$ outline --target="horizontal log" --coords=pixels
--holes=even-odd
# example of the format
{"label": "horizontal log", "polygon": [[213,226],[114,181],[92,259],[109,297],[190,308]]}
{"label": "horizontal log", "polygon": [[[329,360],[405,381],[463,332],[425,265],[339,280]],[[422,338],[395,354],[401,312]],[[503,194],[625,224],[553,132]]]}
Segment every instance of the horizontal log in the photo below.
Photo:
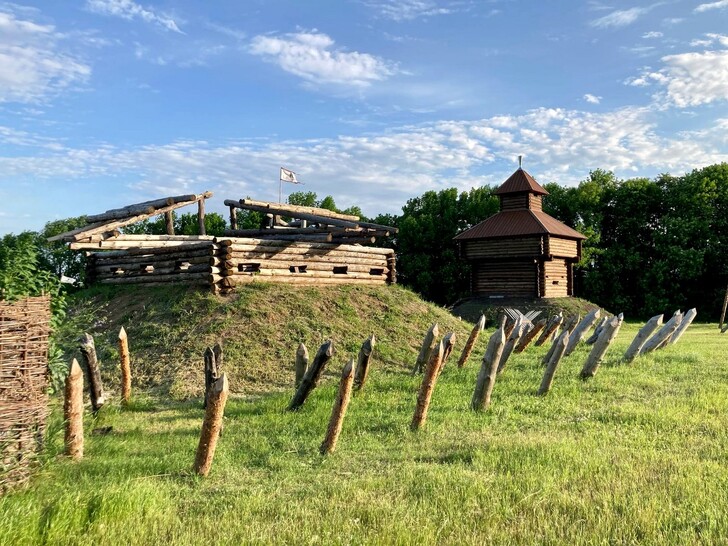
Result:
{"label": "horizontal log", "polygon": [[210,252],[203,250],[198,250],[190,253],[173,253],[149,255],[124,255],[112,257],[106,257],[102,255],[92,254],[93,258],[88,262],[98,266],[128,264],[151,263],[172,262],[176,263],[180,262],[199,263],[209,263],[211,256]]}
{"label": "horizontal log", "polygon": [[155,269],[160,268],[176,268],[181,267],[186,263],[188,267],[193,266],[203,265],[208,267],[214,264],[209,263],[209,257],[203,256],[191,258],[154,260],[117,261],[94,262],[92,266],[94,270],[99,271],[116,268],[127,269],[135,269],[148,265],[153,265]]}
{"label": "horizontal log", "polygon": [[288,269],[262,269],[258,272],[242,272],[234,271],[232,276],[259,276],[264,277],[273,276],[277,276],[289,278],[307,277],[324,278],[340,278],[363,279],[382,279],[386,280],[387,274],[373,275],[360,272],[354,272],[341,274],[337,274],[330,271],[325,271],[312,269],[302,273],[296,272],[292,272]]}
{"label": "horizontal log", "polygon": [[111,257],[120,256],[145,255],[152,255],[173,253],[182,252],[191,252],[199,250],[217,251],[220,247],[212,242],[194,242],[187,245],[177,245],[154,247],[137,247],[115,251],[101,252],[92,253],[90,255]]}
{"label": "horizontal log", "polygon": [[249,206],[253,206],[266,208],[269,212],[283,216],[290,216],[297,217],[295,213],[303,213],[326,218],[357,222],[360,218],[355,215],[349,215],[338,213],[322,208],[283,204],[255,200],[247,199],[240,199],[239,203],[241,207]]}
{"label": "horizontal log", "polygon": [[304,235],[302,234],[275,233],[279,230],[267,230],[274,233],[262,235],[256,238],[268,241],[273,240],[291,242],[332,242],[333,237],[331,233],[321,233]]}
{"label": "horizontal log", "polygon": [[145,284],[153,282],[165,282],[170,283],[190,281],[195,281],[208,282],[210,274],[202,272],[198,273],[177,273],[161,275],[139,276],[102,279],[98,281],[105,284]]}
{"label": "horizontal log", "polygon": [[220,283],[221,287],[226,288],[231,288],[238,286],[256,282],[271,282],[269,283],[279,282],[289,284],[322,285],[350,284],[363,285],[383,285],[387,283],[383,280],[375,279],[330,278],[310,278],[270,276],[266,277],[252,276],[233,276],[225,277]]}
{"label": "horizontal log", "polygon": [[348,238],[341,238],[334,236],[331,242],[335,243],[354,244],[371,244],[376,242],[376,237],[370,237]]}
{"label": "horizontal log", "polygon": [[162,241],[150,240],[146,241],[140,240],[128,240],[120,238],[118,239],[111,239],[95,242],[73,242],[69,244],[69,248],[73,250],[90,250],[117,249],[121,250],[126,249],[152,249],[170,247],[176,247],[178,248],[188,246],[199,241],[180,241],[170,240]]}
{"label": "horizontal log", "polygon": [[[344,227],[357,228],[359,224],[355,221],[322,216],[303,212],[297,212],[294,214],[284,211],[277,211],[276,214],[282,214],[288,216],[294,216],[298,218],[316,223]],[[243,205],[234,201],[226,200],[225,204],[229,206],[237,206],[243,209],[266,213],[272,211],[268,207],[252,205],[249,204]]]}
{"label": "horizontal log", "polygon": [[219,274],[219,268],[214,268],[206,264],[191,266],[189,269],[181,270],[175,267],[158,268],[148,269],[120,269],[114,270],[110,268],[102,270],[94,269],[93,274],[95,279],[113,278],[150,277],[161,277],[169,275],[194,275],[200,273],[214,273]]}
{"label": "horizontal log", "polygon": [[375,257],[370,257],[365,255],[361,256],[336,255],[336,256],[308,254],[275,253],[233,253],[228,261],[236,264],[240,263],[272,261],[294,265],[317,263],[335,265],[347,265],[351,264],[366,265],[372,267],[378,267],[391,268],[389,261]]}
{"label": "horizontal log", "polygon": [[[255,229],[228,229],[224,230],[223,235],[228,237],[257,238],[260,236],[267,237],[272,234],[303,235],[334,233],[334,230],[314,228],[275,227],[277,228]],[[355,233],[360,233],[357,229]]]}
{"label": "horizontal log", "polygon": [[[237,238],[233,239],[229,239],[229,245],[238,250],[247,250],[261,246],[276,247],[284,247],[290,249],[294,248],[299,249],[311,249],[335,251],[346,251],[386,256],[394,254],[394,250],[388,248],[370,247],[366,247],[344,244],[317,243],[313,242],[309,243],[305,242],[300,243],[260,239],[248,239]],[[218,244],[228,244],[225,240],[219,239]]]}
{"label": "horizontal log", "polygon": [[178,203],[193,202],[197,201],[197,196],[193,194],[184,195],[162,198],[130,205],[115,209],[111,209],[103,213],[94,215],[87,215],[88,222],[100,222],[118,219],[139,214],[152,213],[157,209]]}
{"label": "horizontal log", "polygon": [[322,262],[306,260],[252,260],[248,261],[230,261],[231,267],[223,267],[223,269],[229,269],[238,272],[238,264],[257,263],[260,269],[277,270],[286,270],[290,267],[306,266],[308,270],[323,271],[328,271],[333,272],[333,268],[346,267],[348,272],[362,272],[368,274],[371,269],[380,269],[386,274],[389,270],[386,264],[371,262],[356,264],[342,261],[330,262]]}

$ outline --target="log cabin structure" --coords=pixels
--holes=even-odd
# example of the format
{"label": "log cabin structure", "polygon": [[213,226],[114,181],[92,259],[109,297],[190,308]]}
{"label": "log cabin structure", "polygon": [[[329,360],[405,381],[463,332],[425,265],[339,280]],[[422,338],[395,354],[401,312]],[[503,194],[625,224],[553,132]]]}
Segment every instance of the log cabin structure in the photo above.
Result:
{"label": "log cabin structure", "polygon": [[551,298],[573,296],[573,265],[581,258],[581,246],[585,236],[542,211],[542,198],[549,193],[528,173],[520,167],[494,193],[500,199],[500,211],[492,216],[456,236],[461,257],[472,264],[471,283],[471,292],[476,295],[500,297]]}
{"label": "log cabin structure", "polygon": [[[48,241],[65,241],[71,249],[85,251],[87,259],[86,282],[108,284],[193,284],[210,286],[213,292],[229,292],[237,286],[259,280],[309,285],[352,284],[391,284],[396,282],[396,261],[393,249],[361,246],[397,232],[397,228],[363,222],[357,216],[341,214],[324,209],[272,203],[247,199],[224,201],[230,209],[231,228],[219,237],[205,235],[205,200],[212,196],[211,191],[199,194],[170,197],[137,204],[86,217],[87,226],[51,237]],[[200,235],[178,235],[174,233],[172,210],[197,203]],[[122,228],[157,215],[164,215],[167,234],[163,235],[141,235],[125,234]],[[237,209],[259,212],[263,218],[258,229],[237,229]]]}

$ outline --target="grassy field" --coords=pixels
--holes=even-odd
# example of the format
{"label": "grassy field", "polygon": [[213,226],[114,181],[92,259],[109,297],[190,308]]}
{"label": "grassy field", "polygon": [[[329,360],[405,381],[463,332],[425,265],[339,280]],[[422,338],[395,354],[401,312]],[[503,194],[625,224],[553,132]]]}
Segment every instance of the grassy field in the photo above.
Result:
{"label": "grassy field", "polygon": [[[534,395],[543,373],[539,361],[546,347],[515,355],[496,383],[491,410],[481,415],[468,410],[485,338],[467,368],[458,371],[451,361],[438,382],[426,427],[417,434],[408,430],[420,379],[403,372],[381,372],[375,358],[367,389],[352,400],[336,453],[323,459],[318,453],[335,394],[335,381],[328,379],[297,414],[284,412],[291,392],[231,398],[226,409],[225,427],[210,476],[202,480],[190,474],[202,418],[199,400],[173,401],[169,397],[138,395],[129,410],[106,407],[95,422],[87,417],[86,459],[76,464],[62,458],[62,431],[58,408],[54,410],[44,462],[28,488],[0,498],[0,544],[529,544],[727,544],[728,538],[728,369],[725,359],[728,336],[720,336],[715,325],[694,324],[678,344],[624,366],[618,361],[639,325],[625,325],[596,377],[584,383],[577,376],[588,350],[583,346],[562,362],[551,393],[544,398]],[[91,436],[92,428],[113,425],[112,434]],[[337,371],[344,364],[341,356],[332,363]]]}

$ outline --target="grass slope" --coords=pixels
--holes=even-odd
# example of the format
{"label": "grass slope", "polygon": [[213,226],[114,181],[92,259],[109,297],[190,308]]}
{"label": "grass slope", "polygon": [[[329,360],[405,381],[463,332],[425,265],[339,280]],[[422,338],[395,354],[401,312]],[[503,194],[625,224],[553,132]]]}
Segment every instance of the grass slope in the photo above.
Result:
{"label": "grass slope", "polygon": [[286,388],[293,383],[295,353],[300,341],[305,343],[312,359],[319,346],[328,339],[333,339],[336,352],[334,362],[340,363],[356,356],[363,341],[371,334],[376,334],[379,368],[394,373],[412,367],[425,333],[432,323],[438,322],[443,333],[453,330],[462,341],[467,338],[473,325],[457,319],[443,309],[423,301],[414,293],[398,286],[366,287],[349,286],[304,288],[270,283],[255,283],[238,289],[228,298],[191,288],[96,287],[77,294],[71,304],[71,310],[60,337],[69,358],[77,353],[76,340],[85,330],[94,335],[105,384],[113,389],[118,383],[118,333],[121,326],[126,329],[132,354],[135,386],[153,387],[180,400],[199,395],[204,384],[202,355],[206,347],[221,341],[224,348],[224,365],[233,392],[251,394]]}
{"label": "grass slope", "polygon": [[0,544],[435,544],[725,544],[728,533],[728,372],[724,357],[728,337],[719,335],[714,325],[692,325],[679,344],[622,366],[618,360],[638,328],[626,323],[597,376],[585,382],[576,378],[589,349],[583,346],[561,364],[552,392],[544,398],[535,395],[543,371],[538,361],[547,348],[533,348],[514,356],[496,384],[490,411],[478,415],[468,409],[483,345],[465,370],[447,366],[436,387],[427,424],[418,434],[408,430],[420,379],[401,372],[387,373],[377,353],[368,388],[352,400],[336,454],[322,459],[318,452],[335,395],[335,381],[322,384],[298,413],[284,412],[291,392],[228,401],[225,428],[210,476],[201,480],[189,474],[203,416],[198,401],[176,402],[166,397],[139,396],[129,411],[108,406],[95,423],[87,417],[86,428],[112,424],[114,432],[107,436],[87,436],[86,459],[76,464],[57,456],[63,444],[58,411],[56,407],[46,460],[30,487],[0,499]]}

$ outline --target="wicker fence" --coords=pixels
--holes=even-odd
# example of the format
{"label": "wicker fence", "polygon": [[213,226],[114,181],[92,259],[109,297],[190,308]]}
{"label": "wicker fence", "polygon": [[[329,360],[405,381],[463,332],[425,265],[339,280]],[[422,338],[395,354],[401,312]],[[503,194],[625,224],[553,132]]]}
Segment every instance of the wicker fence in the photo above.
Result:
{"label": "wicker fence", "polygon": [[0,301],[0,493],[28,478],[29,466],[42,444],[48,405],[47,393],[48,377],[48,338],[50,331],[50,299],[46,295],[15,302]]}

